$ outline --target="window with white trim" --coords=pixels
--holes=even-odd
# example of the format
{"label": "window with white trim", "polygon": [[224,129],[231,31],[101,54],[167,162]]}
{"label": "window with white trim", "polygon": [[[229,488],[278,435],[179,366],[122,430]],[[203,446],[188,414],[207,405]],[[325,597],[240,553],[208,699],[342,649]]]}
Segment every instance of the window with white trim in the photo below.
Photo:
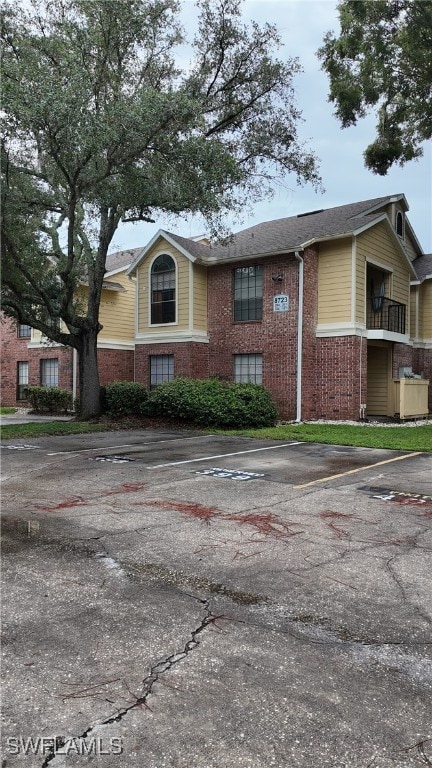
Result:
{"label": "window with white trim", "polygon": [[247,383],[262,384],[263,356],[262,354],[241,354],[233,356],[234,366],[234,381],[238,383]]}
{"label": "window with white trim", "polygon": [[262,266],[256,266],[241,267],[234,270],[234,321],[256,321],[262,319],[263,272]]}
{"label": "window with white trim", "polygon": [[152,389],[163,383],[170,381],[174,378],[174,355],[152,355],[150,358],[150,388]]}
{"label": "window with white trim", "polygon": [[25,391],[29,383],[29,363],[26,361],[17,361],[17,401],[24,400],[26,399],[26,393]]}
{"label": "window with white trim", "polygon": [[174,323],[176,319],[176,266],[173,258],[167,254],[162,254],[156,258],[151,267],[151,325]]}
{"label": "window with white trim", "polygon": [[42,386],[53,386],[58,387],[58,358],[51,358],[49,359],[42,359],[40,362],[40,381]]}

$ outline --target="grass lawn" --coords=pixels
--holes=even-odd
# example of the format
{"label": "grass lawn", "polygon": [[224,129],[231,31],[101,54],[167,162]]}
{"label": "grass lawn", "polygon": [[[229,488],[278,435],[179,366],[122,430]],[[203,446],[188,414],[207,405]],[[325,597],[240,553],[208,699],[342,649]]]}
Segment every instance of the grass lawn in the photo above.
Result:
{"label": "grass lawn", "polygon": [[0,415],[6,415],[16,413],[17,409],[13,407],[1,406],[0,407]]}
{"label": "grass lawn", "polygon": [[392,427],[378,426],[374,427],[361,424],[353,426],[349,425],[317,424],[294,424],[275,427],[249,430],[224,431],[224,434],[230,434],[275,440],[295,440],[320,443],[361,447],[379,448],[409,451],[432,451],[432,425],[427,425],[415,427],[401,426]]}
{"label": "grass lawn", "polygon": [[[282,441],[293,440],[339,445],[390,449],[406,451],[432,451],[432,425],[424,425],[415,427],[399,426],[393,427],[360,425],[293,424],[269,428],[242,430],[207,430],[213,433],[243,436]],[[132,423],[127,420],[122,424],[120,420],[116,420],[115,424],[110,423],[66,422],[45,422],[10,425],[5,425],[0,428],[0,438],[6,439],[39,437],[49,435],[65,435],[103,432],[122,429],[142,429],[150,426],[145,423]],[[159,424],[154,428],[162,428],[167,425]],[[182,429],[181,423],[174,426]]]}
{"label": "grass lawn", "polygon": [[81,422],[60,422],[54,421],[52,422],[36,422],[24,424],[18,424],[4,425],[0,427],[0,435],[1,439],[9,439],[38,437],[50,435],[71,435],[98,432],[105,432],[111,429],[105,424]]}

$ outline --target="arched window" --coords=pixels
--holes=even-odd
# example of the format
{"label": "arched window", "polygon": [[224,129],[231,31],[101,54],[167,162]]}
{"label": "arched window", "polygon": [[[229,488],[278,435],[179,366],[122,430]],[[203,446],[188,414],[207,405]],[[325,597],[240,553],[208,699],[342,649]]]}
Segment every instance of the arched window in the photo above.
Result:
{"label": "arched window", "polygon": [[159,324],[174,323],[176,319],[176,298],[175,294],[176,286],[176,267],[173,258],[166,253],[157,257],[153,263],[151,269],[151,324]]}
{"label": "arched window", "polygon": [[397,234],[401,237],[403,237],[404,233],[403,232],[404,223],[403,218],[403,214],[399,211],[398,210],[396,217],[396,230]]}

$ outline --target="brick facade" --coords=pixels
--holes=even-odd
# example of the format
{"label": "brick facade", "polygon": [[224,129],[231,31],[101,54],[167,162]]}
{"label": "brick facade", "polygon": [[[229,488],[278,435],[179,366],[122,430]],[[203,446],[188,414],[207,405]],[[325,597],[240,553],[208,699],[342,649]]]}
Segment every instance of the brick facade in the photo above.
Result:
{"label": "brick facade", "polygon": [[367,402],[367,341],[357,336],[345,336],[321,338],[317,339],[316,362],[314,375],[315,387],[314,395],[305,405],[303,414],[305,419],[325,418],[330,419],[348,419],[355,420],[360,418],[360,405]]}
{"label": "brick facade", "polygon": [[[3,316],[0,321],[1,331],[2,362],[1,369],[1,403],[5,406],[27,406],[27,401],[17,400],[17,372],[18,362],[28,362],[29,372],[28,386],[36,386],[41,384],[41,360],[54,358],[58,360],[58,386],[69,391],[73,389],[73,349],[57,345],[48,345],[35,348],[28,348],[30,338],[18,338],[18,327],[16,322]],[[98,349],[98,356],[99,369],[101,385],[116,380],[134,380],[134,350]]]}
{"label": "brick facade", "polygon": [[110,382],[117,381],[134,381],[134,350],[108,349],[101,348],[97,352],[98,364],[100,381],[101,385],[105,385]]}
{"label": "brick facade", "polygon": [[37,348],[28,348],[30,338],[19,338],[17,324],[12,319],[1,317],[1,324],[2,365],[1,374],[1,403],[5,406],[27,405],[26,401],[17,401],[17,370],[18,362],[29,362],[29,386],[41,385],[41,360],[58,359],[58,387],[72,391],[72,349],[55,345],[48,345]]}
{"label": "brick facade", "polygon": [[[210,343],[209,356],[209,375],[221,377],[229,381],[233,381],[233,356],[237,354],[263,354],[263,385],[272,393],[281,418],[294,419],[296,414],[297,360],[297,329],[299,264],[293,254],[241,263],[244,267],[263,264],[263,312],[261,321],[237,322],[233,320],[233,265],[214,266],[208,273],[208,323]],[[306,398],[313,398],[313,386],[309,372],[314,369],[315,346],[315,332],[317,312],[317,251],[309,248],[304,255],[304,312],[303,355],[304,359],[303,388]],[[273,297],[281,293],[289,295],[289,311],[278,313],[273,311]],[[271,276],[282,275],[282,281],[276,283]]]}
{"label": "brick facade", "polygon": [[174,355],[174,375],[195,378],[206,378],[209,374],[208,358],[209,350],[209,345],[206,343],[194,342],[170,342],[172,343],[154,344],[137,344],[135,354],[135,373],[136,381],[143,382],[146,386],[150,386],[150,356],[163,355]]}

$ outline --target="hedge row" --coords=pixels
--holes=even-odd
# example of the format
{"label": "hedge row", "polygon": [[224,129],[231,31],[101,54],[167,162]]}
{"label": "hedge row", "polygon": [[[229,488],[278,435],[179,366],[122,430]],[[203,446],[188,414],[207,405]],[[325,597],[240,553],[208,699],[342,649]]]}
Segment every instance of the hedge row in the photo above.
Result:
{"label": "hedge row", "polygon": [[114,417],[138,415],[150,415],[207,426],[234,427],[232,428],[270,426],[275,424],[278,416],[276,408],[269,393],[260,385],[250,384],[225,383],[216,379],[194,380],[183,377],[179,377],[159,386],[149,394],[144,385],[131,382],[113,382],[105,387],[104,397],[107,411]]}
{"label": "hedge row", "polygon": [[26,388],[26,398],[29,402],[33,410],[37,412],[53,413],[65,413],[72,408],[72,394],[68,391],[57,387],[39,386],[30,386]]}

